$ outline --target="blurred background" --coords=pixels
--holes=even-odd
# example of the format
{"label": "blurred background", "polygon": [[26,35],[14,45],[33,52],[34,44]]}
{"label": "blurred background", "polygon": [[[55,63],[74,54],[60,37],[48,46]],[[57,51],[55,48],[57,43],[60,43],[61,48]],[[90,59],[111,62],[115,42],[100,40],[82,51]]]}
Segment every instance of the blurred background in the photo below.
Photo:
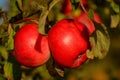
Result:
{"label": "blurred background", "polygon": [[[120,0],[85,0],[87,1],[89,6],[98,13],[101,18],[103,22],[107,27],[110,36],[110,40],[111,42],[109,51],[106,57],[103,58],[105,59],[95,59],[87,61],[87,62],[76,69],[67,69],[65,73],[65,79],[63,80],[120,80],[120,10]],[[5,79],[1,77],[7,77],[6,75],[10,76],[10,73],[8,73],[10,65],[7,64],[8,67],[5,67],[3,64],[5,60],[6,59],[2,59],[5,57],[4,53],[10,54],[13,48],[6,49],[5,44],[6,46],[7,40],[10,39],[5,37],[9,37],[4,34],[2,37],[3,33],[6,33],[6,27],[3,18],[3,17],[1,14],[3,12],[7,13],[8,19],[9,19],[19,13],[19,12],[16,7],[15,2],[16,1],[21,1],[19,0],[0,0],[0,76],[0,80],[4,80]],[[18,80],[54,80],[53,78],[48,72],[44,64],[43,66],[35,69],[31,69],[22,67],[22,72],[19,70],[18,70],[18,74],[21,74],[22,74],[21,79],[18,79],[21,77],[19,76],[14,79]],[[61,6],[62,2],[56,4],[59,4],[57,5],[52,9],[55,11],[54,13],[56,13],[56,17],[57,19],[52,19],[55,17],[50,18],[51,20],[51,22],[57,21],[63,18],[64,18],[64,16],[60,11]],[[71,0],[72,2],[76,1],[76,4],[73,4],[75,14],[77,11],[75,8],[75,7],[79,1],[80,0]],[[58,8],[58,10],[54,10],[54,9]],[[17,74],[17,72],[16,71],[16,76]],[[53,14],[52,16],[54,16]],[[4,26],[3,25],[4,22]],[[54,23],[50,23],[52,24]],[[17,68],[15,69],[17,70]],[[9,80],[11,80],[10,78]],[[19,72],[20,71],[20,73]]]}

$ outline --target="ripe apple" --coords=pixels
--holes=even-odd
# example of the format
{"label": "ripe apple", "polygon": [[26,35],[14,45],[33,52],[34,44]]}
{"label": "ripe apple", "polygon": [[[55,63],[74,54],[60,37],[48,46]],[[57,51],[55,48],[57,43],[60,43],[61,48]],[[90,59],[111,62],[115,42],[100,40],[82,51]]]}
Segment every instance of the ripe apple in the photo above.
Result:
{"label": "ripe apple", "polygon": [[90,35],[95,31],[95,27],[93,22],[92,21],[85,12],[81,12],[81,14],[75,18],[76,20],[84,24],[87,28],[89,32],[89,36]]}
{"label": "ripe apple", "polygon": [[64,0],[63,4],[62,5],[62,13],[67,15],[71,13],[72,11],[72,5],[70,0]]}
{"label": "ripe apple", "polygon": [[47,37],[42,35],[38,32],[38,25],[36,24],[28,24],[24,25],[21,29],[19,29],[14,38],[14,47],[15,51],[14,54],[16,58],[16,59],[20,64],[31,67],[36,67],[43,64],[49,59],[50,55],[48,43]]}
{"label": "ripe apple", "polygon": [[95,12],[93,12],[94,20],[96,23],[102,23],[102,21],[99,15]]}
{"label": "ripe apple", "polygon": [[[88,28],[89,34],[90,36],[95,30],[95,26],[93,22],[89,17],[87,13],[83,12],[81,12],[79,16],[75,17],[76,20],[82,23]],[[93,12],[94,21],[97,23],[102,23],[102,21],[98,14],[95,12]]]}
{"label": "ripe apple", "polygon": [[88,1],[86,0],[81,0],[81,2],[86,10],[87,9],[89,8],[88,3]]}
{"label": "ripe apple", "polygon": [[85,53],[86,51],[89,47],[89,37],[88,30],[84,25],[73,19],[64,19],[60,21],[55,24],[50,30],[48,34],[48,39],[49,45],[51,49],[52,55],[55,61],[59,64],[65,67],[72,68],[76,68],[78,67],[87,60],[87,57]]}

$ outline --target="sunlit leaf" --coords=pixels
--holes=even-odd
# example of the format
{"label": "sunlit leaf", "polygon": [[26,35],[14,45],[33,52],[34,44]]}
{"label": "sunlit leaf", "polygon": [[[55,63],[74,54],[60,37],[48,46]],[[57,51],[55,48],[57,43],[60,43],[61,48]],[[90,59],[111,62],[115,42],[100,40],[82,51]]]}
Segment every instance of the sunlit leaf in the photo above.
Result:
{"label": "sunlit leaf", "polygon": [[96,54],[94,55],[100,59],[104,58],[108,52],[110,44],[110,42],[108,36],[107,38],[105,34],[98,30],[96,31],[97,37],[97,42],[96,46],[98,50],[98,53],[94,53]]}
{"label": "sunlit leaf", "polygon": [[94,59],[95,48],[96,46],[95,38],[94,37],[90,37],[90,41],[92,48],[91,52],[90,50],[88,50],[86,51],[87,57],[90,59]]}
{"label": "sunlit leaf", "polygon": [[17,7],[16,4],[16,0],[10,0],[10,6],[11,8],[9,14],[9,18],[13,17],[19,13],[20,13],[20,12]]}
{"label": "sunlit leaf", "polygon": [[91,52],[90,50],[87,50],[87,57],[91,59],[95,59],[93,58],[96,57],[100,59],[103,59],[107,54],[109,50],[110,44],[110,40],[109,35],[106,29],[104,28],[106,28],[102,23],[101,27],[103,28],[103,31],[100,31],[98,28],[96,31],[96,36],[90,38],[91,46],[92,50],[91,48]]}
{"label": "sunlit leaf", "polygon": [[111,26],[109,27],[113,28],[116,28],[117,26],[120,22],[120,15],[118,14],[116,15],[111,15]]}
{"label": "sunlit leaf", "polygon": [[5,47],[1,46],[0,47],[0,54],[6,61],[8,58],[8,53]]}
{"label": "sunlit leaf", "polygon": [[4,72],[5,78],[6,76],[8,80],[10,79],[11,80],[13,79],[13,68],[11,67],[13,67],[12,63],[8,62],[5,62],[4,67]]}
{"label": "sunlit leaf", "polygon": [[119,13],[120,11],[120,6],[113,1],[111,2],[111,6],[116,13]]}
{"label": "sunlit leaf", "polygon": [[10,31],[9,29],[10,33],[9,34],[9,38],[6,46],[8,50],[12,50],[14,47],[14,41],[13,36],[15,35],[15,31],[10,27],[12,26],[9,26]]}

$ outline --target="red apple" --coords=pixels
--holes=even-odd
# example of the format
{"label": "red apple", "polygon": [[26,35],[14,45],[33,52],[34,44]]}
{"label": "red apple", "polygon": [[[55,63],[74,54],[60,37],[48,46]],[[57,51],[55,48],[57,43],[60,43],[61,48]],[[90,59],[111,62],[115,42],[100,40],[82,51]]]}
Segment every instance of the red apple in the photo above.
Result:
{"label": "red apple", "polygon": [[23,26],[16,34],[14,38],[14,48],[15,50],[14,54],[16,58],[19,63],[26,66],[35,67],[43,64],[49,59],[50,55],[48,43],[47,37],[42,35],[38,32],[38,25],[36,24],[27,24]]}
{"label": "red apple", "polygon": [[[80,15],[75,18],[76,20],[82,23],[88,28],[89,34],[90,36],[95,30],[95,26],[92,20],[89,18],[88,13],[87,11],[87,13],[83,12],[81,12]],[[95,12],[93,12],[94,21],[97,23],[102,23],[102,21],[98,14]]]}
{"label": "red apple", "polygon": [[67,15],[71,13],[72,11],[72,5],[70,0],[64,0],[63,4],[62,5],[62,13]]}
{"label": "red apple", "polygon": [[81,2],[86,10],[87,9],[89,8],[88,3],[88,1],[86,0],[81,0]]}
{"label": "red apple", "polygon": [[94,20],[96,23],[102,23],[102,21],[99,15],[95,12],[93,12]]}
{"label": "red apple", "polygon": [[87,60],[87,57],[85,53],[86,51],[89,47],[89,37],[87,28],[85,26],[73,19],[64,19],[60,21],[55,24],[51,29],[48,34],[48,39],[49,45],[51,49],[52,55],[55,61],[59,64],[65,67],[72,68],[76,68],[78,67]]}
{"label": "red apple", "polygon": [[80,22],[86,26],[89,32],[89,36],[90,35],[95,31],[95,27],[93,22],[92,21],[85,12],[81,12],[81,14],[75,18],[76,20]]}

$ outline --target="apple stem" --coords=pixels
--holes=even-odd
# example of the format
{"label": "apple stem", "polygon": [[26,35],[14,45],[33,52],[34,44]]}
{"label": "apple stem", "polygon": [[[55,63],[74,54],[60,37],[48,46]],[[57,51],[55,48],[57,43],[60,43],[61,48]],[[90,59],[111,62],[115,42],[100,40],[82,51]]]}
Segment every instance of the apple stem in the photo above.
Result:
{"label": "apple stem", "polygon": [[46,19],[49,13],[49,12],[55,4],[59,2],[61,0],[53,0],[50,4],[48,9],[47,9],[44,7],[42,7],[42,12],[39,19],[38,30],[41,34],[46,35],[45,31],[45,27]]}
{"label": "apple stem", "polygon": [[80,5],[84,12],[87,13],[87,12],[84,6],[83,5],[82,0],[80,0]]}
{"label": "apple stem", "polygon": [[45,34],[45,30],[44,29],[46,21],[47,15],[48,15],[48,11],[47,10],[43,10],[41,14],[39,19],[38,30],[41,34]]}

